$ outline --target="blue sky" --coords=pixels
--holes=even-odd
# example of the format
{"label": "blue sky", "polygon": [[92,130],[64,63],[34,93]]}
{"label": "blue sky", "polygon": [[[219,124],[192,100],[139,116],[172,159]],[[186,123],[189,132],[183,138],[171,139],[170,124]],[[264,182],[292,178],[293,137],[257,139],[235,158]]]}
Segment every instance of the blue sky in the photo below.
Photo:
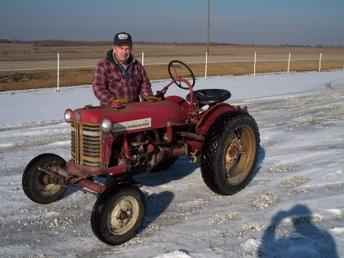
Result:
{"label": "blue sky", "polygon": [[[127,0],[123,1],[109,0],[60,0],[56,1],[48,0],[0,0],[0,38],[4,38],[24,40],[43,39],[88,40],[110,40],[115,32],[122,31],[127,31],[131,33],[135,40],[145,41],[184,42],[207,42],[207,0],[176,0],[172,1],[160,0]],[[344,0],[239,0],[235,1],[227,0],[211,0],[211,40],[218,42],[269,44],[319,44],[344,45]]]}

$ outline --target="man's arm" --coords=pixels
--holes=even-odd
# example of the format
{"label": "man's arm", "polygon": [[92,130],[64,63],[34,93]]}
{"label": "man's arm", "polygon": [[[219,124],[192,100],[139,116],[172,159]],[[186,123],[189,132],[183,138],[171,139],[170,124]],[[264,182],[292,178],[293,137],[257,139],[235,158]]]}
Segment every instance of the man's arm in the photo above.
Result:
{"label": "man's arm", "polygon": [[95,96],[98,98],[102,105],[108,105],[111,103],[112,99],[112,95],[107,88],[106,81],[106,77],[104,64],[100,62],[97,65],[92,85]]}

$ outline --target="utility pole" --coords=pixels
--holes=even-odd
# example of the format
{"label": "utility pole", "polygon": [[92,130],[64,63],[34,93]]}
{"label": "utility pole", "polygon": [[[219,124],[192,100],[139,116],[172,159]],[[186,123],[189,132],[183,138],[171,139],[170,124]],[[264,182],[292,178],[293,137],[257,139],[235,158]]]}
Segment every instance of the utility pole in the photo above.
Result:
{"label": "utility pole", "polygon": [[209,53],[210,39],[210,0],[208,0],[208,17],[207,32],[207,50],[206,48],[207,53]]}
{"label": "utility pole", "polygon": [[210,0],[208,0],[208,14],[207,19],[208,17],[207,22],[207,40],[205,56],[205,79],[207,79],[208,67],[208,57],[209,53],[210,39]]}

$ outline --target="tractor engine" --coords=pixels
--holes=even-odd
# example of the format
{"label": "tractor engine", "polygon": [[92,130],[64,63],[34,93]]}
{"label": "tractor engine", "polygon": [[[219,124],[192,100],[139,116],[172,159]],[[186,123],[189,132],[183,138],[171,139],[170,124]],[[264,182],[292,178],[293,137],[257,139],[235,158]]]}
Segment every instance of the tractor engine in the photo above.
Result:
{"label": "tractor engine", "polygon": [[144,170],[151,171],[158,165],[177,156],[184,155],[186,152],[186,148],[182,142],[175,140],[171,143],[167,141],[164,132],[161,130],[152,130],[143,132],[119,136],[117,140],[115,140],[112,150],[112,162],[119,163],[124,159],[133,168],[146,169]]}

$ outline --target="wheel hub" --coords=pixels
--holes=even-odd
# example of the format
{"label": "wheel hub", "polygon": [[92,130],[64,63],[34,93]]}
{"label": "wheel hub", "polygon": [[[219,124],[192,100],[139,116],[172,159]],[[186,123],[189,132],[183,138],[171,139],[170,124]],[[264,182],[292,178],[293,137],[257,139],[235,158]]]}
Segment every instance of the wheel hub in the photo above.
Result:
{"label": "wheel hub", "polygon": [[228,140],[228,146],[225,150],[224,162],[225,174],[227,181],[234,185],[240,184],[247,176],[250,172],[254,163],[255,158],[256,154],[256,141],[254,133],[252,129],[247,127],[237,128],[232,135]]}
{"label": "wheel hub", "polygon": [[128,197],[124,197],[126,198],[121,199],[115,206],[111,215],[111,228],[113,233],[118,234],[123,234],[131,229],[134,225],[138,217],[138,208],[139,210],[138,204],[134,198]]}
{"label": "wheel hub", "polygon": [[39,179],[39,187],[41,188],[42,192],[49,194],[54,194],[59,191],[62,187],[61,185],[57,184],[56,179],[47,174],[46,174],[43,172],[41,172]]}
{"label": "wheel hub", "polygon": [[240,141],[241,140],[236,137],[232,140],[232,142],[228,147],[225,154],[225,167],[228,172],[238,161],[239,161],[242,149],[242,146]]}

